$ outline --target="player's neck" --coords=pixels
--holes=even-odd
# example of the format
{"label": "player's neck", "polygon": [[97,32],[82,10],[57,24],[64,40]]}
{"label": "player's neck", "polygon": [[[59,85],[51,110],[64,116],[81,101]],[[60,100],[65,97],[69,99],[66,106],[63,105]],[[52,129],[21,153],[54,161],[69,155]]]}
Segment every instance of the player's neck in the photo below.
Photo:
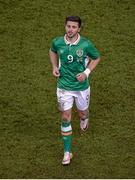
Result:
{"label": "player's neck", "polygon": [[69,43],[73,44],[72,43],[76,42],[79,36],[77,33],[76,35],[72,37],[68,37],[66,34],[66,39]]}

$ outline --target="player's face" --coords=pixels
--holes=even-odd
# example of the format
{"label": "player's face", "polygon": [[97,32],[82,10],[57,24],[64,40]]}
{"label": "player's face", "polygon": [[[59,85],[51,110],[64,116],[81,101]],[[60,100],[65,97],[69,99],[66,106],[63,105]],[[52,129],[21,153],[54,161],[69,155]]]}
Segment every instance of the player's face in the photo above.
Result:
{"label": "player's face", "polygon": [[66,33],[69,38],[72,38],[76,36],[80,30],[78,22],[67,21],[66,25],[65,26]]}

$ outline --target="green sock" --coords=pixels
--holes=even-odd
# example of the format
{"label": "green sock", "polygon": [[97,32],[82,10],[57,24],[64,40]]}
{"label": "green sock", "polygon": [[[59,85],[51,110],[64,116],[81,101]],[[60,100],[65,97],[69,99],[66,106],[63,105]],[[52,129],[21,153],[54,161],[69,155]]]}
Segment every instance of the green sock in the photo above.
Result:
{"label": "green sock", "polygon": [[68,152],[66,151],[71,152],[71,148],[72,136],[70,135],[68,136],[64,136],[62,137],[64,145],[64,152]]}
{"label": "green sock", "polygon": [[68,152],[66,151],[71,152],[71,148],[72,138],[72,131],[71,122],[68,122],[63,120],[61,124],[62,140],[63,138],[64,148],[64,152]]}

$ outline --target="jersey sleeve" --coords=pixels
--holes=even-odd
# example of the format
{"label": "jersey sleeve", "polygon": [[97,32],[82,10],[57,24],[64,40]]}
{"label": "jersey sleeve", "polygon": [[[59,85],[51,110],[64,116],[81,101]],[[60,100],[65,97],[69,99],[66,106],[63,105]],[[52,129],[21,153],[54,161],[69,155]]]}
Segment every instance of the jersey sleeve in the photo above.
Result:
{"label": "jersey sleeve", "polygon": [[87,52],[88,57],[89,57],[93,60],[94,60],[100,57],[100,53],[99,52],[92,42],[88,41]]}
{"label": "jersey sleeve", "polygon": [[50,47],[51,51],[52,51],[56,53],[57,53],[56,40],[57,39],[53,39],[52,41],[51,48]]}

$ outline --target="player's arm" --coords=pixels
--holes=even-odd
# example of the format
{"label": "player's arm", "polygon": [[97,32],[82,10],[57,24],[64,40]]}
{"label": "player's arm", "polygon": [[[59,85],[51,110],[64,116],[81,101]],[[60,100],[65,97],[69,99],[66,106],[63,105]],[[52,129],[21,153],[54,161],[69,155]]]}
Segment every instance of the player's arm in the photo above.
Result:
{"label": "player's arm", "polygon": [[95,69],[98,64],[100,60],[100,54],[94,45],[91,41],[87,41],[87,45],[86,49],[88,58],[89,56],[90,61],[85,70],[84,71],[84,72],[78,74],[77,77],[78,81],[84,81],[87,77],[88,79],[89,74]]}
{"label": "player's arm", "polygon": [[89,77],[89,75],[93,70],[94,72],[94,70],[98,64],[100,60],[100,57],[97,57],[99,58],[90,61],[86,68],[84,72],[78,74],[77,76],[77,80],[81,82],[85,80],[85,79]]}
{"label": "player's arm", "polygon": [[50,48],[49,53],[49,55],[52,66],[53,74],[55,77],[59,77],[60,75],[58,65],[58,57],[57,53],[53,52]]}
{"label": "player's arm", "polygon": [[[91,60],[89,64],[87,66],[86,71],[88,68],[89,73],[87,74],[86,72],[86,75],[88,75],[95,69],[98,64],[100,60],[100,57],[94,60]],[[85,71],[84,70],[84,72],[85,72]]]}

